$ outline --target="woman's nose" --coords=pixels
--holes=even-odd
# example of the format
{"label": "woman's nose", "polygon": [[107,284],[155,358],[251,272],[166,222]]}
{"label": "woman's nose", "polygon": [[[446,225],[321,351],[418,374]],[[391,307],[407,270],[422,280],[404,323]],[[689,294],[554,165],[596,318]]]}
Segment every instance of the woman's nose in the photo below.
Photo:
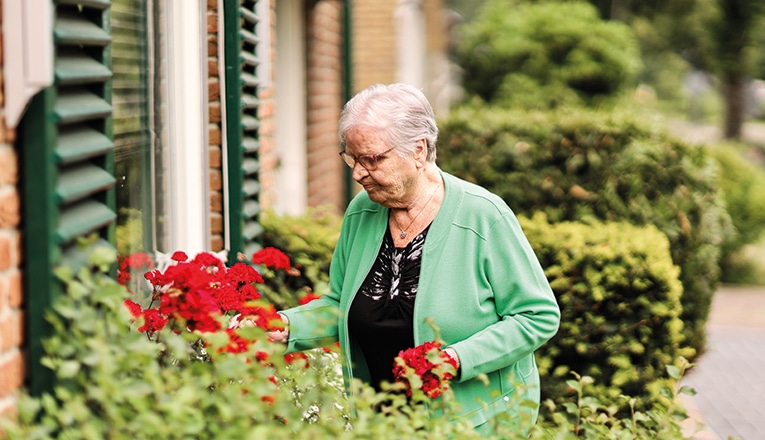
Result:
{"label": "woman's nose", "polygon": [[356,162],[353,167],[352,170],[352,179],[357,182],[358,182],[369,174],[368,170],[361,165],[360,163]]}

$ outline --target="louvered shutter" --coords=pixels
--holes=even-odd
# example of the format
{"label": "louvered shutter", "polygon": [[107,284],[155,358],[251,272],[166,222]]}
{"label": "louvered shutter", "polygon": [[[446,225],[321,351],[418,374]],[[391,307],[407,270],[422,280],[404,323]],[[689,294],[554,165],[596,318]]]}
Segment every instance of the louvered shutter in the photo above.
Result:
{"label": "louvered shutter", "polygon": [[260,192],[259,171],[260,167],[259,158],[258,80],[256,70],[259,61],[256,54],[259,42],[258,31],[268,32],[258,28],[259,20],[255,11],[257,2],[253,0],[224,1],[225,45],[225,97],[228,179],[227,184],[229,199],[228,219],[229,261],[236,261],[236,255],[241,252],[250,257],[252,253],[259,249],[262,229],[258,219],[261,209],[259,198]]}
{"label": "louvered shutter", "polygon": [[43,314],[61,289],[52,274],[54,268],[62,263],[75,264],[81,259],[76,246],[76,238],[96,233],[102,241],[113,243],[115,211],[111,117],[111,93],[109,0],[57,0],[55,4],[54,34],[55,54],[55,84],[33,98],[22,122],[20,133],[23,162],[26,273],[28,298],[28,326],[30,389],[35,394],[51,388],[53,377],[50,371],[39,364],[43,353],[41,342],[50,333]]}

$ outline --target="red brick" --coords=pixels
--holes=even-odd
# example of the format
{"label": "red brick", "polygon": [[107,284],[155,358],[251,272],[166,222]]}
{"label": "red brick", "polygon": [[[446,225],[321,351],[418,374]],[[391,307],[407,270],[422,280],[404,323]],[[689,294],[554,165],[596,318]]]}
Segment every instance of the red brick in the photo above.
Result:
{"label": "red brick", "polygon": [[21,320],[18,312],[8,313],[2,318],[0,318],[0,352],[4,352],[10,350],[10,349],[19,347],[21,343]]}
{"label": "red brick", "polygon": [[17,158],[13,149],[8,146],[0,146],[0,186],[7,185],[13,185],[17,184],[18,174]]}
{"label": "red brick", "polygon": [[6,276],[8,300],[8,306],[12,308],[20,308],[23,302],[22,285],[22,281],[21,272],[17,270],[11,270]]}
{"label": "red brick", "polygon": [[218,169],[222,167],[221,158],[221,148],[218,146],[212,146],[208,148],[209,154],[209,164],[210,168],[214,168]]}
{"label": "red brick", "polygon": [[210,78],[208,84],[208,98],[210,102],[220,101],[220,85],[217,79]]}
{"label": "red brick", "polygon": [[12,264],[11,248],[12,246],[11,239],[10,235],[6,233],[0,232],[0,270],[4,270],[9,268]]}
{"label": "red brick", "polygon": [[209,176],[210,178],[210,190],[215,191],[220,191],[222,188],[222,181],[221,172],[217,170],[210,170]]}
{"label": "red brick", "polygon": [[224,248],[224,241],[222,236],[219,235],[215,235],[211,237],[211,250],[214,252],[219,252],[223,250]]}
{"label": "red brick", "polygon": [[222,213],[222,209],[223,205],[222,201],[223,199],[221,192],[211,192],[210,197],[210,211],[214,213]]}
{"label": "red brick", "polygon": [[207,33],[212,34],[213,34],[217,33],[218,29],[218,16],[217,14],[212,12],[208,12],[207,15]]}
{"label": "red brick", "polygon": [[223,216],[214,212],[210,217],[211,221],[211,234],[221,234],[223,231]]}
{"label": "red brick", "polygon": [[221,145],[221,128],[211,123],[208,128],[208,134],[209,140],[208,140],[210,145]]}
{"label": "red brick", "polygon": [[9,395],[20,388],[23,383],[23,376],[24,368],[22,354],[17,350],[13,350],[9,355],[3,357],[3,359],[0,363],[0,397],[8,396]]}
{"label": "red brick", "polygon": [[213,77],[218,77],[219,75],[218,59],[216,58],[209,58],[208,61],[208,77],[212,78]]}
{"label": "red brick", "polygon": [[20,199],[18,193],[14,188],[8,187],[3,190],[0,190],[0,228],[15,228],[20,223]]}
{"label": "red brick", "polygon": [[221,108],[220,103],[214,102],[209,103],[209,122],[214,123],[221,123]]}

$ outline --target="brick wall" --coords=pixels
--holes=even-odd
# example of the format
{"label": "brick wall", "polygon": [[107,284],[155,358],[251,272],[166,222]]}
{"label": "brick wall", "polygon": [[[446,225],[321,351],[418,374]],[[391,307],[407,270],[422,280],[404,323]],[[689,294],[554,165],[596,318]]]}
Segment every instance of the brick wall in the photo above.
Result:
{"label": "brick wall", "polygon": [[208,127],[209,183],[210,197],[209,202],[211,223],[210,228],[211,237],[210,250],[218,252],[225,248],[224,233],[223,196],[223,160],[222,156],[221,95],[219,75],[218,0],[207,0],[207,14],[206,18],[207,28],[208,100],[209,109]]}
{"label": "brick wall", "polygon": [[327,0],[317,3],[307,10],[306,25],[308,65],[307,80],[307,149],[308,206],[333,206],[339,213],[344,205],[344,165],[337,155],[339,148],[339,141],[337,135],[337,124],[343,101],[343,6],[340,0]]}
{"label": "brick wall", "polygon": [[[372,84],[381,83],[387,84],[395,81],[398,61],[396,42],[396,27],[395,14],[401,0],[356,0],[353,5],[353,92],[357,92]],[[447,59],[448,31],[444,6],[444,0],[416,0],[422,10],[426,35],[426,58],[420,61],[424,64],[426,84],[424,90],[431,102],[448,84]]]}
{"label": "brick wall", "polygon": [[[258,108],[258,118],[260,122],[259,135],[260,150],[259,157],[261,167],[259,175],[259,181],[261,186],[260,203],[263,209],[272,209],[275,198],[275,188],[276,170],[278,166],[278,160],[275,147],[275,94],[274,81],[269,81],[270,87],[260,87],[258,91],[260,104]],[[276,0],[269,1],[270,44],[271,48],[270,52],[271,79],[275,78],[274,66],[276,65],[276,7]]]}
{"label": "brick wall", "polygon": [[[3,111],[4,99],[3,94],[2,17],[0,12],[0,416],[7,415],[15,413],[16,398],[15,393],[23,384],[25,367],[22,346],[24,338],[23,327],[23,308],[22,283],[20,267],[21,260],[20,223],[20,194],[18,186],[18,157],[14,145],[16,138],[15,131],[5,127]],[[0,11],[2,10],[2,1],[0,1]]]}
{"label": "brick wall", "polygon": [[390,83],[395,80],[396,70],[396,45],[395,24],[393,15],[397,4],[400,0],[358,0],[353,3],[352,37],[353,65],[353,93],[357,92],[370,85],[378,83]]}

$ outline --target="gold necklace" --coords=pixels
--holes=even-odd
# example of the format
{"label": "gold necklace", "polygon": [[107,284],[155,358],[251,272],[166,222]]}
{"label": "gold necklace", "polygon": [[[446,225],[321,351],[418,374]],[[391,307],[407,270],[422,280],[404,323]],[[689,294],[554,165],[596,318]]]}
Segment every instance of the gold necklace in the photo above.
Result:
{"label": "gold necklace", "polygon": [[432,199],[437,191],[439,186],[436,187],[428,199],[423,207],[418,213],[412,220],[406,228],[401,228],[400,224],[397,221],[394,216],[391,216],[394,222],[401,232],[399,236],[401,239],[405,239],[407,235],[406,231],[411,227],[416,220],[429,204]]}

